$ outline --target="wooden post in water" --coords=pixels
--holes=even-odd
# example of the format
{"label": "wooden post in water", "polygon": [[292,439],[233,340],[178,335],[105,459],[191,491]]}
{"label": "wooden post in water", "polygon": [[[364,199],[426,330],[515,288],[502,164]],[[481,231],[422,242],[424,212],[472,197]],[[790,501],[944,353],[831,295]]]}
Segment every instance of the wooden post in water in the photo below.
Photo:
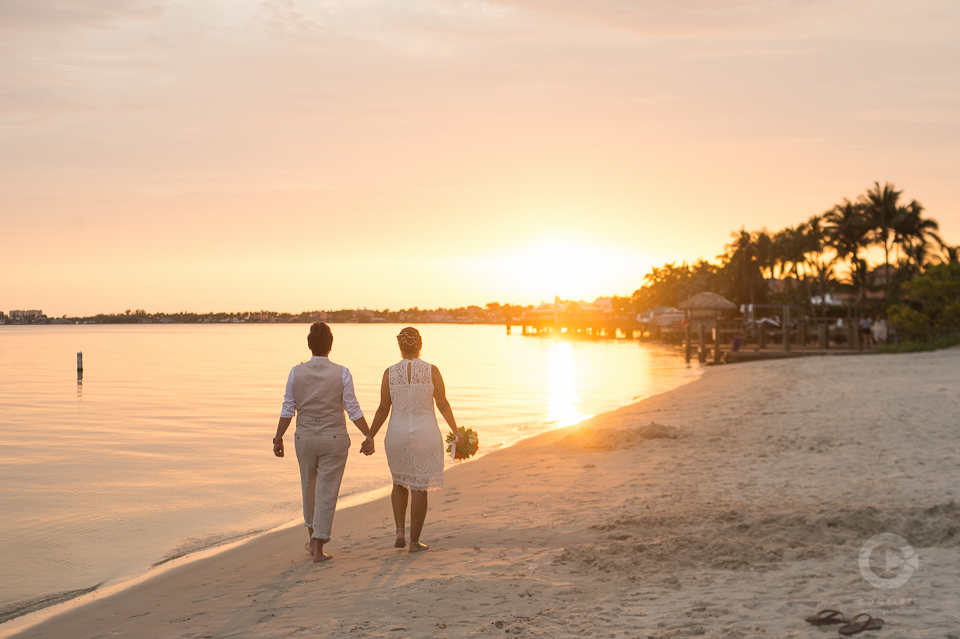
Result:
{"label": "wooden post in water", "polygon": [[783,306],[782,331],[782,349],[785,353],[790,351],[790,311],[789,306]]}
{"label": "wooden post in water", "polygon": [[713,331],[714,347],[714,363],[718,365],[721,361],[720,331],[719,327],[714,327]]}
{"label": "wooden post in water", "polygon": [[78,383],[82,382],[83,375],[83,371],[82,352],[77,352],[77,379]]}
{"label": "wooden post in water", "polygon": [[685,327],[685,359],[688,364],[691,358],[692,342],[691,343],[692,337],[691,326],[688,322]]}
{"label": "wooden post in water", "polygon": [[698,358],[701,363],[706,362],[706,353],[705,348],[706,334],[705,327],[702,323],[699,326],[699,343]]}

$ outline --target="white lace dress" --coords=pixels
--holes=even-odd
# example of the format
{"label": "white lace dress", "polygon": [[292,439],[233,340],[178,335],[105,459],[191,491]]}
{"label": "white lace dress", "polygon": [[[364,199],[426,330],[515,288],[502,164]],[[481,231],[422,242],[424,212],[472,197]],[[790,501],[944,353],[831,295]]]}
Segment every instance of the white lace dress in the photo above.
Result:
{"label": "white lace dress", "polygon": [[388,369],[389,387],[392,406],[390,419],[384,441],[384,447],[393,482],[413,490],[425,490],[443,486],[444,444],[434,409],[434,390],[431,364],[419,359],[410,360],[404,359]]}

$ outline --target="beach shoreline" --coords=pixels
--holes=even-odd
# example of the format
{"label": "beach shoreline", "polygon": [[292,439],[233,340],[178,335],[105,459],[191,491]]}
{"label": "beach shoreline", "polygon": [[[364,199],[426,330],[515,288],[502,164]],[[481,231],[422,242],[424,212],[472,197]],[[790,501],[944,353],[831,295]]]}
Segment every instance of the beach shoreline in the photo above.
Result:
{"label": "beach shoreline", "polygon": [[[180,565],[200,558],[207,557],[276,530],[299,525],[299,519],[292,519],[275,525],[221,534],[212,534],[204,536],[201,543],[192,543],[184,552],[182,544],[175,544],[168,553],[142,563],[142,568],[128,569],[97,583],[93,581],[76,584],[73,590],[53,591],[42,595],[9,602],[0,611],[0,638],[8,636],[14,632],[13,628],[28,627],[63,611],[72,609],[91,600],[101,598],[142,582],[158,574],[158,568],[167,564]],[[533,432],[528,432],[523,426],[513,429],[514,438],[496,442],[465,463],[475,463],[491,452],[509,447],[524,439],[536,436],[541,427],[552,427],[548,422],[538,422],[527,427]],[[355,504],[376,499],[390,492],[389,478],[385,477],[383,486],[364,490],[341,498],[339,508],[343,510]],[[695,380],[702,372],[702,368],[694,367],[678,381],[681,386]],[[613,410],[639,401],[635,396],[632,401],[623,404]]]}
{"label": "beach shoreline", "polygon": [[[91,636],[118,632],[145,637],[294,636],[305,631],[326,636],[473,636],[495,631],[524,636],[765,636],[814,637],[801,618],[824,607],[840,606],[851,615],[881,599],[914,602],[883,607],[889,620],[883,636],[942,636],[947,627],[960,627],[960,612],[947,594],[960,586],[955,475],[960,453],[948,420],[958,412],[960,350],[910,355],[784,360],[710,369],[694,382],[566,428],[541,434],[447,471],[446,488],[433,494],[423,538],[432,550],[412,556],[391,548],[393,523],[388,500],[383,498],[338,511],[329,565],[313,565],[302,550],[302,532],[294,527],[254,537],[224,552],[185,563],[109,596],[92,593],[86,602],[15,633],[0,625],[1,637]],[[905,586],[891,592],[870,587],[855,566],[859,549],[874,533],[900,533],[919,549],[920,567]]]}
{"label": "beach shoreline", "polygon": [[[305,351],[302,325],[217,326],[96,326],[99,330],[29,331],[2,341],[6,366],[0,382],[0,430],[6,433],[0,470],[0,553],[6,557],[0,591],[0,620],[29,602],[42,603],[50,597],[135,578],[161,559],[276,527],[296,517],[300,510],[299,474],[295,457],[274,458],[268,439],[274,433],[285,377]],[[435,362],[446,374],[458,421],[485,434],[484,451],[552,426],[548,422],[609,410],[682,383],[699,372],[659,346],[623,340],[605,345],[509,337],[489,326],[447,326],[431,327],[430,346]],[[336,362],[349,362],[358,398],[367,411],[377,407],[383,367],[395,357],[395,327],[377,325],[338,327]],[[340,496],[390,485],[385,455],[364,458],[354,446]],[[75,353],[85,351],[87,368],[82,385],[75,380]],[[149,353],[150,367],[136,366],[129,352]],[[41,425],[45,438],[19,435]],[[511,367],[490,366],[492,360],[517,362]],[[573,387],[577,396],[556,392]]]}
{"label": "beach shoreline", "polygon": [[[48,595],[18,602],[19,608],[6,611],[9,618],[0,622],[0,639],[4,639],[56,616],[99,599],[116,594],[160,575],[167,570],[216,555],[269,534],[290,528],[300,527],[302,523],[299,517],[265,530],[259,530],[239,534],[233,538],[188,551],[167,556],[148,566],[144,572],[112,582],[98,584],[73,591],[53,593]],[[341,497],[338,503],[338,513],[355,506],[388,497],[391,489],[389,485]],[[526,439],[537,437],[543,433],[535,432],[501,444],[491,451],[480,450],[474,458],[459,463],[464,464],[476,463],[492,452],[508,449]],[[700,376],[682,382],[681,386],[694,382]],[[558,428],[566,428],[574,424],[563,424]],[[607,412],[613,412],[626,407],[621,406]],[[584,418],[589,419],[597,416],[589,415]],[[626,406],[642,401],[645,397]]]}

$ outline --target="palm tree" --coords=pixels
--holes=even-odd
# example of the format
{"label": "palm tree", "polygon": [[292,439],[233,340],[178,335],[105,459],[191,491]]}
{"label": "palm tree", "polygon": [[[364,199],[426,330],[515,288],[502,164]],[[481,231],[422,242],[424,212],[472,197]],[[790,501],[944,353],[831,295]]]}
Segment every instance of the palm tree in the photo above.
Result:
{"label": "palm tree", "polygon": [[778,262],[779,256],[778,256],[774,240],[765,229],[752,234],[752,241],[756,251],[758,263],[761,272],[767,274],[772,278],[774,277],[774,269]]}
{"label": "palm tree", "polygon": [[889,257],[890,241],[897,219],[901,212],[898,202],[902,191],[895,190],[894,186],[888,182],[881,188],[878,181],[873,188],[868,190],[861,198],[864,213],[870,221],[871,233],[875,243],[883,245],[885,258],[884,283],[888,284],[889,274]]}
{"label": "palm tree", "polygon": [[732,233],[733,242],[725,247],[727,252],[718,257],[725,262],[724,269],[729,271],[736,296],[741,303],[757,303],[759,295],[761,301],[765,296],[765,290],[761,288],[763,281],[759,257],[753,236],[743,228],[738,232]]}
{"label": "palm tree", "polygon": [[860,258],[860,251],[867,248],[870,244],[869,233],[870,222],[866,217],[863,211],[862,205],[853,203],[845,197],[842,203],[835,206],[822,216],[827,226],[827,232],[830,244],[837,253],[837,258],[841,260],[849,260],[850,270],[850,281],[856,293],[858,302],[863,296],[866,280],[866,262]]}
{"label": "palm tree", "polygon": [[[805,261],[818,282],[821,304],[825,303],[827,281],[832,277],[833,265],[837,258],[836,255],[827,260],[825,252],[830,245],[828,239],[828,229],[824,226],[824,217],[814,215],[802,226],[803,234],[803,246]],[[816,308],[812,307],[814,317],[816,317]]]}
{"label": "palm tree", "polygon": [[868,246],[869,221],[864,214],[861,206],[853,203],[844,197],[843,203],[836,205],[823,215],[823,220],[826,224],[829,241],[836,252],[839,259],[844,260],[858,258],[860,251]]}
{"label": "palm tree", "polygon": [[924,237],[919,240],[908,245],[904,249],[904,254],[906,258],[902,267],[906,276],[911,278],[921,275],[926,268],[931,264],[932,250],[932,246]]}
{"label": "palm tree", "polygon": [[775,274],[772,273],[775,278],[782,279],[785,275],[788,269],[787,252],[787,235],[785,230],[780,230],[771,237],[770,256],[769,261],[772,267],[776,268]]}
{"label": "palm tree", "polygon": [[863,298],[869,277],[869,271],[867,261],[858,257],[853,257],[851,260],[851,269],[849,277],[850,283],[856,292],[854,311],[854,316],[859,318],[859,306]]}
{"label": "palm tree", "polygon": [[951,246],[944,244],[941,247],[942,254],[941,263],[945,263],[954,264],[960,262],[960,246]]}
{"label": "palm tree", "polygon": [[799,278],[801,272],[801,268],[805,261],[805,242],[803,224],[799,226],[784,228],[775,235],[774,240],[779,249],[779,259],[782,265],[782,272]]}
{"label": "palm tree", "polygon": [[899,212],[893,228],[894,234],[894,243],[908,256],[908,265],[913,258],[913,266],[922,269],[923,264],[914,259],[926,256],[931,238],[943,246],[943,242],[937,234],[939,228],[938,224],[934,219],[921,217],[925,208],[914,199],[907,206],[899,208]]}

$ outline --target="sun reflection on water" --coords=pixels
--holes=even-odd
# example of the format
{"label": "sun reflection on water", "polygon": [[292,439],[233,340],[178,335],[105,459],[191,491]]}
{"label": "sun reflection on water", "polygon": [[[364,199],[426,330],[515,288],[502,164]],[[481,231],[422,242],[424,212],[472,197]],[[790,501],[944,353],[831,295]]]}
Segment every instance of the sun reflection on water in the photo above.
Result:
{"label": "sun reflection on water", "polygon": [[568,342],[558,341],[554,346],[553,360],[551,364],[551,392],[548,410],[548,421],[552,423],[558,428],[576,424],[593,416],[582,413],[577,408],[582,401],[576,391],[576,369],[573,354],[573,345]]}

